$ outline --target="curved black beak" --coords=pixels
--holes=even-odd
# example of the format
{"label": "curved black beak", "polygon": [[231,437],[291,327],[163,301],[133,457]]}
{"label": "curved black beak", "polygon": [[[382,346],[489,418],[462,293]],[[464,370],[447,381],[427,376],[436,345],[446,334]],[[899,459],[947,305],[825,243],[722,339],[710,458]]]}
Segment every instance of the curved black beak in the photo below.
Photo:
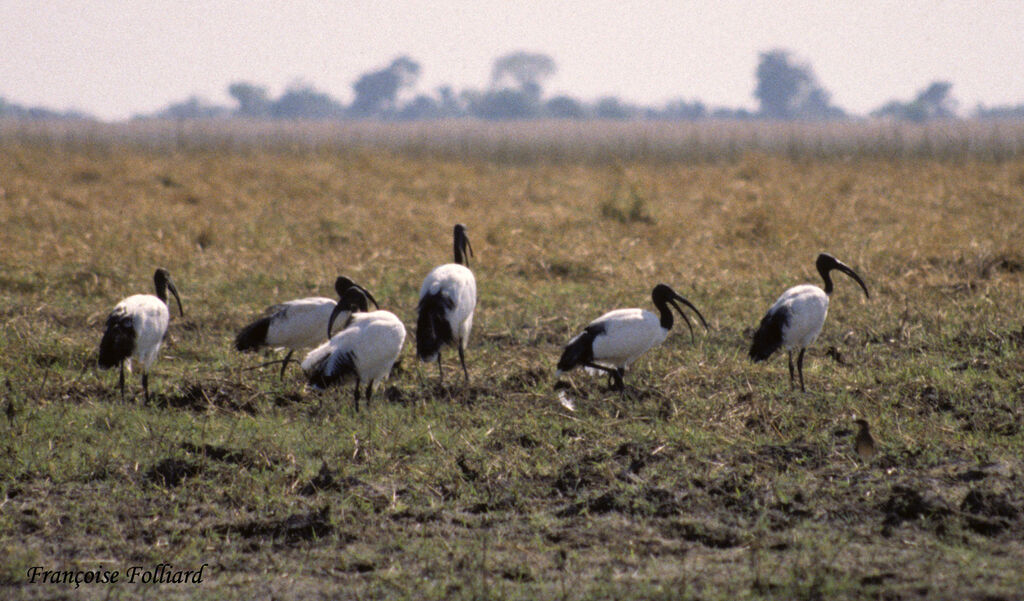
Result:
{"label": "curved black beak", "polygon": [[343,306],[340,302],[335,305],[329,318],[327,329],[327,337],[328,341],[331,337],[331,334],[333,327],[334,322],[338,315],[345,311],[349,310],[349,307]]}
{"label": "curved black beak", "polygon": [[842,263],[837,261],[834,269],[841,271],[849,276],[857,282],[863,290],[867,298],[871,297],[865,284],[859,275],[850,267]]}
{"label": "curved black beak", "polygon": [[178,305],[179,309],[180,317],[184,315],[181,301],[176,287],[172,281],[168,277],[167,282],[167,288],[173,295]]}
{"label": "curved black beak", "polygon": [[372,302],[375,308],[375,309],[379,309],[379,305],[371,293],[367,290],[361,286],[357,284],[353,284],[353,287],[359,290],[364,293],[368,300]]}
{"label": "curved black beak", "polygon": [[691,322],[683,310],[676,302],[677,300],[682,302],[696,313],[705,329],[710,330],[703,316],[696,307],[681,295],[676,294],[668,301],[672,305],[683,318],[687,324],[691,334],[691,340],[695,342],[695,337]]}

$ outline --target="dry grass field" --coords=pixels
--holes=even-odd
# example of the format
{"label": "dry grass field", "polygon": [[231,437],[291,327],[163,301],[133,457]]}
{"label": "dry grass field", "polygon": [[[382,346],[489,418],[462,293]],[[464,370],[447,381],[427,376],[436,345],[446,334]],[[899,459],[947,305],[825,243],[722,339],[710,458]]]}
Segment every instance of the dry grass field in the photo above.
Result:
{"label": "dry grass field", "polygon": [[[599,153],[541,140],[491,145],[450,136],[434,147],[426,130],[395,144],[349,136],[195,134],[180,124],[176,133],[0,127],[0,395],[0,595],[9,599],[178,598],[543,599],[1019,599],[1024,593],[1024,164],[1021,129],[999,132],[994,146],[962,134],[907,134],[908,152],[855,136],[854,152],[823,134],[776,139],[755,127],[719,151],[713,129],[650,141],[617,127],[594,135],[606,141]],[[239,355],[230,348],[235,332],[276,301],[331,293],[339,274],[351,276],[405,322],[409,333],[400,366],[367,411],[352,412],[349,385],[322,394],[307,389],[296,367],[279,382],[276,367],[251,368],[278,355]],[[707,316],[711,331],[677,331],[627,372],[627,395],[607,391],[604,378],[573,371],[556,390],[553,370],[562,346],[589,321],[612,307],[651,307],[650,291],[659,282],[669,283]],[[445,386],[412,353],[417,291],[426,272],[451,258],[451,226],[467,223],[480,299],[467,357],[472,381],[463,383],[449,350]],[[768,305],[788,286],[817,280],[813,260],[821,250],[833,253],[864,276],[872,298],[840,274],[824,331],[805,362],[807,393],[790,391],[784,355],[754,366],[746,357],[750,336]],[[115,373],[95,369],[97,348],[107,312],[128,294],[149,293],[155,267],[168,268],[182,296],[185,318],[172,317],[168,338],[151,378],[152,402],[146,405],[135,375],[122,402]],[[126,583],[129,568],[163,563],[181,571],[205,566],[202,583]],[[118,571],[118,583],[30,583],[30,568]],[[853,450],[856,416],[870,421],[880,452],[863,462]]]}

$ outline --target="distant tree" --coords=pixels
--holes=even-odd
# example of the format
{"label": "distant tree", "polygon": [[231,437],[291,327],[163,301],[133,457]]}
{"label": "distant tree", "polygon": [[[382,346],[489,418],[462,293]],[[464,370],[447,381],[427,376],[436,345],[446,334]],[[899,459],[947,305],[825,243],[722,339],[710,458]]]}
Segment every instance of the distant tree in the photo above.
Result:
{"label": "distant tree", "polygon": [[439,107],[442,116],[448,118],[462,116],[465,114],[465,105],[450,85],[444,85],[437,88],[437,92]]}
{"label": "distant tree", "polygon": [[246,82],[236,82],[229,85],[228,90],[229,95],[239,104],[235,114],[242,117],[265,117],[270,115],[272,102],[268,97],[267,88]]}
{"label": "distant tree", "polygon": [[502,56],[496,59],[492,67],[490,88],[497,89],[512,87],[520,90],[531,96],[539,99],[542,88],[542,82],[556,72],[557,68],[554,60],[546,54],[517,51]]}
{"label": "distant tree", "polygon": [[636,114],[636,110],[632,107],[625,105],[619,98],[611,96],[606,96],[599,99],[596,103],[594,109],[595,116],[600,119],[609,119],[622,120],[631,118]]}
{"label": "distant tree", "polygon": [[437,119],[443,116],[441,107],[437,100],[425,94],[420,94],[399,108],[396,113],[396,118],[403,120],[422,120]]}
{"label": "distant tree", "polygon": [[12,103],[0,96],[0,118],[38,120],[91,120],[95,118],[83,112],[73,110],[65,111],[57,111],[42,107],[35,106],[27,107],[16,103]]}
{"label": "distant tree", "polygon": [[355,96],[353,103],[350,107],[350,113],[358,117],[379,116],[395,109],[398,94],[401,89],[413,85],[419,76],[421,68],[417,62],[406,56],[400,56],[392,61],[386,68],[364,74],[353,85]]}
{"label": "distant tree", "polygon": [[776,49],[761,53],[758,66],[755,72],[757,83],[754,93],[760,104],[760,113],[764,118],[785,120],[794,119],[829,119],[844,117],[846,113],[830,104],[830,94],[819,86],[809,65],[794,64],[787,50]]}
{"label": "distant tree", "polygon": [[979,104],[973,111],[972,116],[977,119],[984,119],[991,120],[1000,119],[1017,120],[1024,119],[1024,104],[989,107]]}
{"label": "distant tree", "polygon": [[922,122],[934,119],[944,119],[955,118],[956,101],[950,94],[952,87],[952,83],[945,81],[934,81],[926,88],[918,92],[914,100],[905,103],[897,100],[891,100],[871,113],[871,117],[882,118],[890,118],[914,122]]}
{"label": "distant tree", "polygon": [[586,109],[581,102],[567,95],[561,95],[550,99],[544,104],[544,112],[546,116],[558,119],[582,119],[586,117],[587,113]]}
{"label": "distant tree", "polygon": [[327,94],[316,90],[308,84],[299,82],[291,85],[280,98],[273,102],[270,108],[270,115],[276,118],[293,119],[306,119],[319,120],[343,117],[344,107],[337,101]]}
{"label": "distant tree", "polygon": [[155,118],[180,120],[189,119],[200,119],[221,118],[230,117],[230,110],[226,107],[215,105],[197,96],[194,95],[183,101],[171,104],[154,114]]}
{"label": "distant tree", "polygon": [[498,57],[492,67],[490,86],[484,93],[463,93],[470,114],[481,118],[493,120],[504,120],[534,118],[543,115],[543,108],[541,104],[542,90],[542,82],[556,71],[555,61],[545,54],[517,51]]}
{"label": "distant tree", "polygon": [[745,109],[736,109],[725,107],[717,107],[711,110],[710,115],[711,119],[730,120],[751,120],[757,118],[758,115]]}
{"label": "distant tree", "polygon": [[682,120],[697,120],[705,118],[708,112],[706,107],[702,102],[698,101],[689,102],[680,99],[671,101],[661,110],[655,110],[650,113],[650,117],[659,119]]}
{"label": "distant tree", "polygon": [[953,84],[947,81],[937,81],[931,83],[926,89],[920,92],[915,100],[923,105],[931,118],[947,118],[954,117],[957,103],[950,94]]}
{"label": "distant tree", "polygon": [[495,89],[482,94],[472,94],[468,95],[470,113],[480,118],[492,120],[511,120],[532,118],[538,116],[538,102],[527,92],[511,88]]}

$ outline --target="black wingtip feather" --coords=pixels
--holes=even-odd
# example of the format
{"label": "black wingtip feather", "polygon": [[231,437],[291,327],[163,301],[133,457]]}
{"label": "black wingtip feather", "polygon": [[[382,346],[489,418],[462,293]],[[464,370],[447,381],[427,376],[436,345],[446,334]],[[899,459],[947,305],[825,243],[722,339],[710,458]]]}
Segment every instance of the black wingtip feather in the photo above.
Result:
{"label": "black wingtip feather", "polygon": [[580,334],[571,340],[565,348],[556,368],[562,372],[567,372],[578,366],[585,365],[594,361],[593,350],[593,343],[595,338],[600,334],[604,332],[603,326],[597,325],[588,327]]}
{"label": "black wingtip feather", "polygon": [[788,321],[788,313],[784,310],[778,310],[765,315],[754,335],[753,340],[749,353],[750,358],[757,362],[766,360],[777,350],[782,346],[783,338],[783,330]]}
{"label": "black wingtip feather", "polygon": [[135,342],[135,334],[132,317],[122,312],[112,312],[107,319],[104,333],[100,343],[98,364],[101,369],[108,369],[118,365],[133,353]]}
{"label": "black wingtip feather", "polygon": [[236,350],[244,352],[256,350],[265,344],[268,331],[271,320],[271,317],[264,317],[246,326],[237,334],[234,344]]}
{"label": "black wingtip feather", "polygon": [[326,388],[342,380],[348,376],[356,374],[355,357],[352,352],[326,355],[321,361],[314,365],[308,376],[310,385],[322,389]]}
{"label": "black wingtip feather", "polygon": [[451,327],[446,317],[447,311],[451,309],[453,305],[452,301],[439,292],[438,293],[425,295],[421,300],[417,309],[418,313],[416,335],[416,343],[417,355],[421,360],[426,361],[437,355],[442,345],[454,343]]}

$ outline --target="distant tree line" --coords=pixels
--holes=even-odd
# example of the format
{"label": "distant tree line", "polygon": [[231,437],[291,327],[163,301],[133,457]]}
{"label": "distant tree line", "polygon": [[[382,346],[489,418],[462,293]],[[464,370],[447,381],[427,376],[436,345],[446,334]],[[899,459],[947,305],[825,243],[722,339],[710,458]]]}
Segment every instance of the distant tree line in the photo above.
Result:
{"label": "distant tree line", "polygon": [[[775,49],[760,53],[753,94],[758,103],[757,111],[724,107],[711,108],[698,100],[677,99],[657,107],[634,105],[614,96],[604,96],[591,103],[566,95],[544,96],[544,82],[558,71],[555,61],[547,54],[518,51],[498,57],[493,64],[488,85],[482,90],[469,89],[458,91],[444,84],[430,93],[413,93],[422,66],[409,56],[399,56],[383,67],[363,74],[352,84],[353,100],[347,105],[305,82],[293,83],[277,99],[270,96],[266,87],[245,81],[230,83],[227,91],[236,106],[220,106],[195,96],[174,103],[154,113],[135,118],[186,119],[292,119],[319,120],[370,119],[401,121],[446,119],[470,117],[494,121],[535,119],[690,120],[712,119],[829,121],[853,118],[846,111],[832,103],[831,94],[822,87],[809,64],[796,61],[787,50]],[[935,80],[909,101],[891,100],[870,113],[870,117],[915,122],[956,118],[957,103],[951,94],[952,82]],[[61,113],[38,108],[26,108],[0,100],[0,117],[33,118],[89,118],[79,112]],[[1016,106],[977,107],[970,116],[981,119],[1024,118],[1024,104]]]}
{"label": "distant tree line", "polygon": [[91,116],[79,111],[70,111],[62,112],[40,107],[28,107],[7,101],[4,97],[0,97],[0,118],[36,120],[78,120],[91,119]]}

